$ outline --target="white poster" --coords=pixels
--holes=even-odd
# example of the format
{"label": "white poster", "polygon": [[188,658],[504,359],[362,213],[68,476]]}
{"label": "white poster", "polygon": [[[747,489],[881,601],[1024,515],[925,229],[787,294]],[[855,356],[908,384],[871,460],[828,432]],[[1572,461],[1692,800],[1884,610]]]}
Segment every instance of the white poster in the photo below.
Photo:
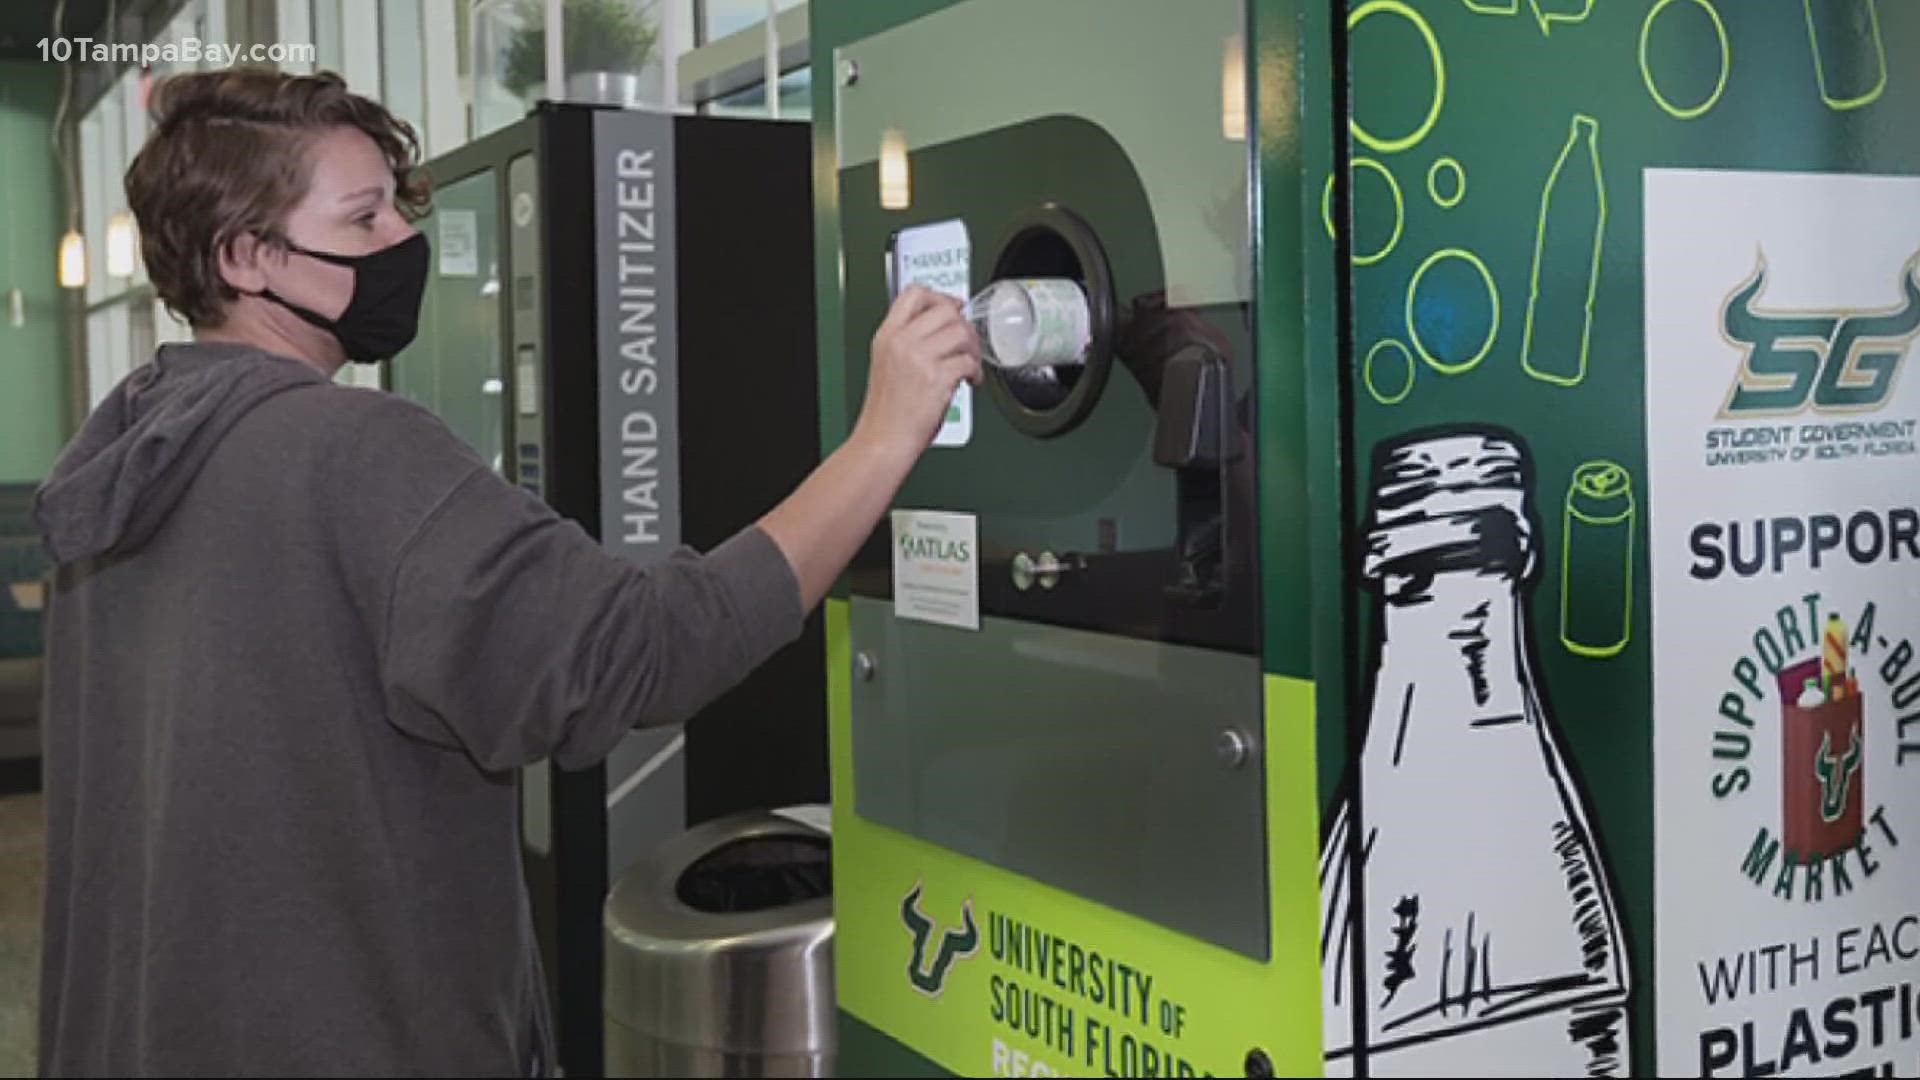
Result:
{"label": "white poster", "polygon": [[1920,178],[1746,172],[1650,171],[1645,174],[1646,417],[1649,467],[1655,752],[1656,955],[1661,1076],[1920,1075],[1920,648],[1919,378],[1907,372],[1920,326]]}
{"label": "white poster", "polygon": [[479,270],[477,213],[472,210],[442,209],[437,216],[439,274],[443,277],[477,277]]}
{"label": "white poster", "polygon": [[[909,285],[918,284],[966,303],[970,296],[970,240],[965,221],[955,219],[902,229],[894,239],[890,278],[895,295]],[[936,448],[965,446],[971,439],[972,430],[973,386],[963,383],[957,387],[933,444]]]}
{"label": "white poster", "polygon": [[972,630],[979,630],[979,582],[977,520],[972,514],[918,511],[893,511],[892,520],[895,616]]}

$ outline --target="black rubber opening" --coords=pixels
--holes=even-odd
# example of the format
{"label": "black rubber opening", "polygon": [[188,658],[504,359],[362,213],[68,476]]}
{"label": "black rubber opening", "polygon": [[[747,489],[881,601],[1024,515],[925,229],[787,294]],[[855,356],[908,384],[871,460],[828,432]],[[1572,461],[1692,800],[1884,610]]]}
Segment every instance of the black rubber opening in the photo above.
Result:
{"label": "black rubber opening", "polygon": [[739,839],[722,846],[700,858],[682,874],[675,887],[678,899],[689,907],[708,914],[733,914],[757,912],[802,903],[832,895],[830,839],[817,836],[780,835]]}
{"label": "black rubber opening", "polygon": [[1036,437],[1053,437],[1072,429],[1089,414],[1105,384],[1110,369],[1114,302],[1110,271],[1104,251],[1089,225],[1066,208],[1049,202],[1016,219],[995,260],[991,279],[1052,277],[1069,278],[1079,283],[1086,292],[1090,311],[1090,340],[1084,365],[1068,365],[1039,372],[1008,372],[994,368],[987,379],[994,398],[1017,429]]}
{"label": "black rubber opening", "polygon": [[[1067,278],[1085,285],[1086,275],[1072,245],[1059,233],[1045,226],[1033,226],[1015,236],[1001,253],[995,279],[1011,276],[1046,278]],[[1070,365],[1040,373],[998,371],[1007,388],[1025,408],[1047,412],[1065,403],[1085,372],[1081,365]]]}

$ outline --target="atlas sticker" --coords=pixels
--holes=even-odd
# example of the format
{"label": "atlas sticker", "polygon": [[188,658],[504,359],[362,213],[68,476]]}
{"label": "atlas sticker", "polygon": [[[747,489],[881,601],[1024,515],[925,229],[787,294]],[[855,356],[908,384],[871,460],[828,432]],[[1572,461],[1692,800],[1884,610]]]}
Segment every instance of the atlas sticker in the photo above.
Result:
{"label": "atlas sticker", "polygon": [[891,515],[893,546],[893,576],[896,617],[974,631],[980,630],[978,527],[975,515],[951,512],[894,510]]}

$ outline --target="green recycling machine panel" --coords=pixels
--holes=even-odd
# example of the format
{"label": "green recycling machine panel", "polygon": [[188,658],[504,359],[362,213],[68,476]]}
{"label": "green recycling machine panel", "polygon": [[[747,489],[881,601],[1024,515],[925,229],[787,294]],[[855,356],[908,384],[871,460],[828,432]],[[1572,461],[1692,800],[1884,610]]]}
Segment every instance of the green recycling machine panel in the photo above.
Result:
{"label": "green recycling machine panel", "polygon": [[843,440],[865,394],[868,341],[898,290],[916,283],[993,308],[1016,296],[1038,329],[1020,350],[999,339],[981,386],[957,393],[939,435],[828,605],[841,1074],[849,1076],[1920,1076],[1920,378],[1904,377],[1920,325],[1920,4],[1898,0],[816,0],[812,8],[818,319],[824,444]]}

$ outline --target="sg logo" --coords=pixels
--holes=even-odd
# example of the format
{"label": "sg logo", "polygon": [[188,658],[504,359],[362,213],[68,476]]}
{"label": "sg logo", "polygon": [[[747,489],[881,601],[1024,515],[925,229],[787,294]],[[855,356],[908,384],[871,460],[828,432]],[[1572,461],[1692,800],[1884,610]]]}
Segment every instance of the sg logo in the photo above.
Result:
{"label": "sg logo", "polygon": [[1901,271],[1902,304],[1881,311],[1801,312],[1763,310],[1753,306],[1767,279],[1765,261],[1723,307],[1721,322],[1724,338],[1742,349],[1743,359],[1734,385],[1721,413],[1722,418],[1793,415],[1811,407],[1816,412],[1864,412],[1883,407],[1894,389],[1902,363],[1920,328],[1920,256],[1919,252]]}

